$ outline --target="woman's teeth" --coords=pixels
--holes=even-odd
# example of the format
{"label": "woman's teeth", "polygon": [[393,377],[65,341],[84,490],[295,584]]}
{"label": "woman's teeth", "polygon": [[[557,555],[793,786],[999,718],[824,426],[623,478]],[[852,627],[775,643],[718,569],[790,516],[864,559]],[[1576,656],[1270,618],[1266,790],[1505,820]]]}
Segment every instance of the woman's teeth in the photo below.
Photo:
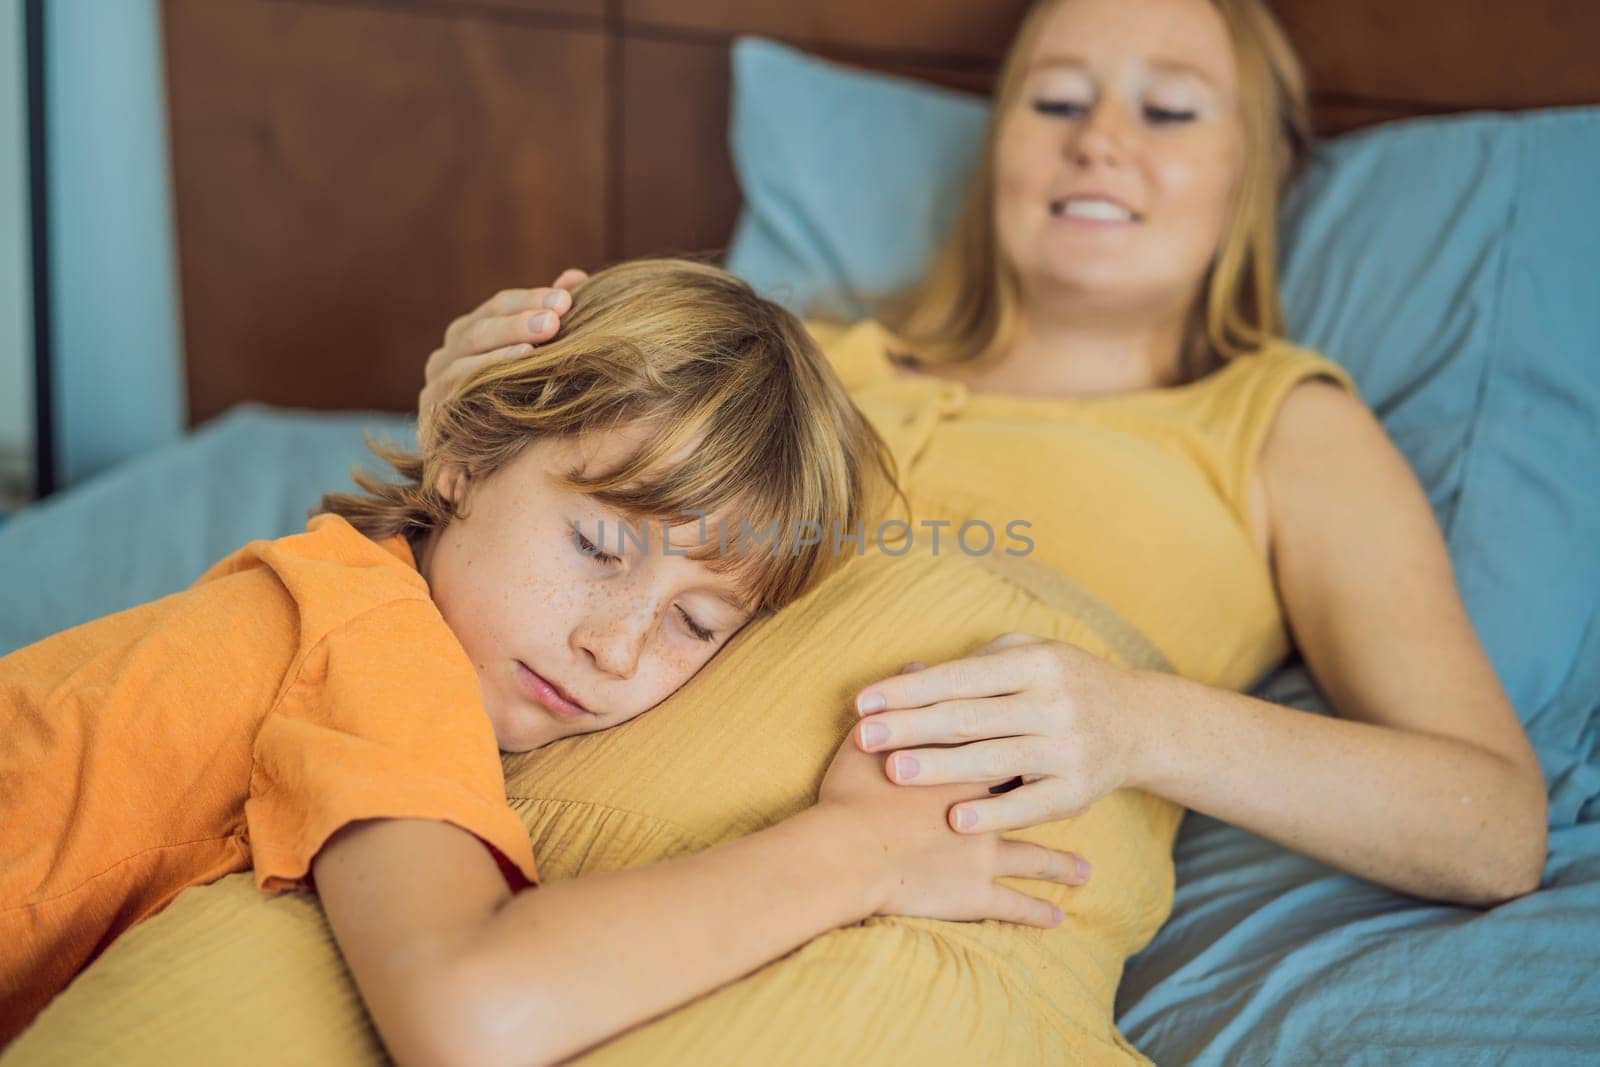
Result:
{"label": "woman's teeth", "polygon": [[1132,222],[1135,218],[1133,213],[1121,205],[1108,200],[1097,198],[1081,198],[1075,197],[1064,200],[1053,201],[1050,206],[1052,215],[1058,217],[1069,217],[1093,221],[1114,222]]}

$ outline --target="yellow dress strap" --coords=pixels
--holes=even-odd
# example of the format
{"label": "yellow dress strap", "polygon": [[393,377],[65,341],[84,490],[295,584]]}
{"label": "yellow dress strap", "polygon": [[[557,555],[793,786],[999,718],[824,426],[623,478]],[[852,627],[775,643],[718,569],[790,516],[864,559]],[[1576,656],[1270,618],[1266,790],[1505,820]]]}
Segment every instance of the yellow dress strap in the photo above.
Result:
{"label": "yellow dress strap", "polygon": [[1186,411],[1175,412],[1176,417],[1195,419],[1195,428],[1209,438],[1219,455],[1224,494],[1247,521],[1250,481],[1269,432],[1286,397],[1297,386],[1308,379],[1321,378],[1332,380],[1360,399],[1358,385],[1342,366],[1316,353],[1279,340],[1255,353],[1235,358],[1249,363],[1234,369],[1216,382],[1216,388],[1196,393],[1201,402]]}

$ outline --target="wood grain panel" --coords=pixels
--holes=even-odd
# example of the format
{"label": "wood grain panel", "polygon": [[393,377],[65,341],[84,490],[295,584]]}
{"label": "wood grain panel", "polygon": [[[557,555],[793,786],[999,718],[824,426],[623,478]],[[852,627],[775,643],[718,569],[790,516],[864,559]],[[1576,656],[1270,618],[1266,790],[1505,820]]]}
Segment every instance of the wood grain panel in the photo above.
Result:
{"label": "wood grain panel", "polygon": [[1481,108],[1513,109],[1563,104],[1600,103],[1600,65],[1594,57],[1600,44],[1600,3],[1590,0],[1453,0],[1449,3],[1384,0],[1270,0],[1304,60],[1316,91],[1390,102],[1416,113]]}
{"label": "wood grain panel", "polygon": [[721,250],[729,239],[741,201],[728,148],[730,54],[727,45],[629,40],[623,46],[621,181],[621,256],[626,257]]}
{"label": "wood grain panel", "polygon": [[622,23],[629,34],[652,28],[723,35],[760,34],[812,45],[825,45],[854,52],[873,51],[899,55],[964,56],[996,60],[1002,57],[1031,0],[807,0],[620,0]]}
{"label": "wood grain panel", "polygon": [[[1448,5],[1422,0],[1269,0],[1304,58],[1315,90],[1342,98],[1357,97],[1378,103],[1372,114],[1421,114],[1482,107],[1509,109],[1600,102],[1600,65],[1592,58],[1600,35],[1600,4],[1593,0],[1452,0]],[[882,0],[869,4],[845,0],[620,0],[623,26],[629,34],[675,32],[731,36],[748,33],[771,36],[879,69],[887,59],[924,55],[999,61],[1029,4],[1027,0]],[[1340,129],[1353,113],[1341,102],[1323,126]]]}
{"label": "wood grain panel", "polygon": [[823,46],[807,50],[813,55],[857,67],[987,96],[992,93],[999,71],[999,61],[980,60],[967,63],[951,61],[935,62],[897,55],[862,56],[848,49]]}
{"label": "wood grain panel", "polygon": [[[388,6],[399,7],[409,3],[423,7],[434,6],[454,13],[487,15],[508,14],[557,15],[598,20],[606,14],[607,0],[387,0]],[[372,0],[347,0],[347,2],[370,3]],[[322,2],[341,2],[341,0],[322,0]]]}
{"label": "wood grain panel", "polygon": [[1389,103],[1366,101],[1356,98],[1325,98],[1313,97],[1313,117],[1315,131],[1318,137],[1329,137],[1363,127],[1385,122],[1446,112],[1450,109],[1441,106],[1436,108],[1412,103]]}
{"label": "wood grain panel", "polygon": [[592,262],[605,237],[605,40],[602,35],[353,7],[243,0],[165,0],[173,159],[191,417],[197,423],[244,399],[328,409],[363,407],[403,410],[413,407],[422,364],[448,321],[500,287],[541,283],[568,262]]}
{"label": "wood grain panel", "polygon": [[[192,419],[202,420],[242,399],[315,407],[411,408],[423,359],[450,318],[507,285],[539,284],[567,264],[595,267],[619,257],[721,249],[726,244],[740,203],[727,148],[729,45],[741,33],[777,37],[838,62],[985,93],[1029,0],[453,0],[164,0],[174,175]],[[1453,0],[1272,0],[1311,73],[1316,123],[1324,134],[1414,114],[1600,102],[1600,67],[1588,53],[1600,38],[1600,3],[1593,0]]]}

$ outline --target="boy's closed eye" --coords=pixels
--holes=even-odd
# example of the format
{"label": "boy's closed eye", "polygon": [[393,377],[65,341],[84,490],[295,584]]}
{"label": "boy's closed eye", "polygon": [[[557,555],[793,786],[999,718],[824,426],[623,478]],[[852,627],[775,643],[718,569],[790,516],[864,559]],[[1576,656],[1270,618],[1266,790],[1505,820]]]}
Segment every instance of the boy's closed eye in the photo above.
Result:
{"label": "boy's closed eye", "polygon": [[584,535],[576,522],[571,522],[570,526],[575,543],[582,554],[608,566],[619,564],[621,561],[619,556],[600,551],[597,545]]}
{"label": "boy's closed eye", "polygon": [[[574,541],[580,553],[606,568],[619,567],[622,561],[620,556],[601,551],[597,545],[582,533],[577,522],[570,522],[570,527]],[[694,639],[706,643],[714,642],[719,636],[717,630],[703,625],[679,604],[676,609],[685,626]]]}

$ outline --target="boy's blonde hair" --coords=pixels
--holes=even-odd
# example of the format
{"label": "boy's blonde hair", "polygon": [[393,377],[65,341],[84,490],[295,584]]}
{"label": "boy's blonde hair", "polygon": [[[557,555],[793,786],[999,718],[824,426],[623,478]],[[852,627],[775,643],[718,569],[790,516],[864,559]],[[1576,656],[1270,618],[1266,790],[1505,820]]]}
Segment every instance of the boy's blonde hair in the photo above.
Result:
{"label": "boy's blonde hair", "polygon": [[[1260,0],[1210,0],[1223,18],[1235,53],[1245,136],[1244,168],[1218,248],[1186,325],[1182,354],[1186,380],[1198,379],[1237,355],[1254,351],[1285,332],[1276,271],[1278,198],[1284,183],[1300,169],[1313,141],[1304,78],[1296,55],[1273,15]],[[1019,282],[1000,250],[995,221],[995,154],[1000,127],[1024,87],[1028,64],[1047,20],[1062,0],[1040,0],[1027,15],[1012,42],[999,75],[980,161],[953,230],[920,281],[883,301],[879,316],[924,360],[931,363],[961,362],[1009,347],[1018,328]]]}
{"label": "boy's blonde hair", "polygon": [[[626,428],[638,430],[638,445],[608,471],[567,471],[557,483],[617,509],[631,520],[697,524],[696,509],[726,523],[726,554],[714,536],[687,554],[719,573],[734,573],[754,612],[774,611],[809,591],[849,557],[835,550],[834,532],[850,533],[874,514],[886,495],[900,495],[888,447],[853,403],[810,335],[793,315],[721,269],[685,259],[631,261],[597,272],[573,290],[573,303],[555,339],[526,355],[489,364],[465,379],[433,415],[435,430],[421,455],[374,442],[370,447],[404,479],[394,485],[355,471],[362,493],[326,495],[321,509],[341,515],[370,538],[406,535],[415,545],[459,515],[439,489],[441,472],[457,464],[471,480],[486,478],[509,463],[532,441]],[[796,547],[795,542],[815,529],[821,543]],[[776,529],[780,550],[755,540]],[[739,523],[754,532],[741,551]]]}

